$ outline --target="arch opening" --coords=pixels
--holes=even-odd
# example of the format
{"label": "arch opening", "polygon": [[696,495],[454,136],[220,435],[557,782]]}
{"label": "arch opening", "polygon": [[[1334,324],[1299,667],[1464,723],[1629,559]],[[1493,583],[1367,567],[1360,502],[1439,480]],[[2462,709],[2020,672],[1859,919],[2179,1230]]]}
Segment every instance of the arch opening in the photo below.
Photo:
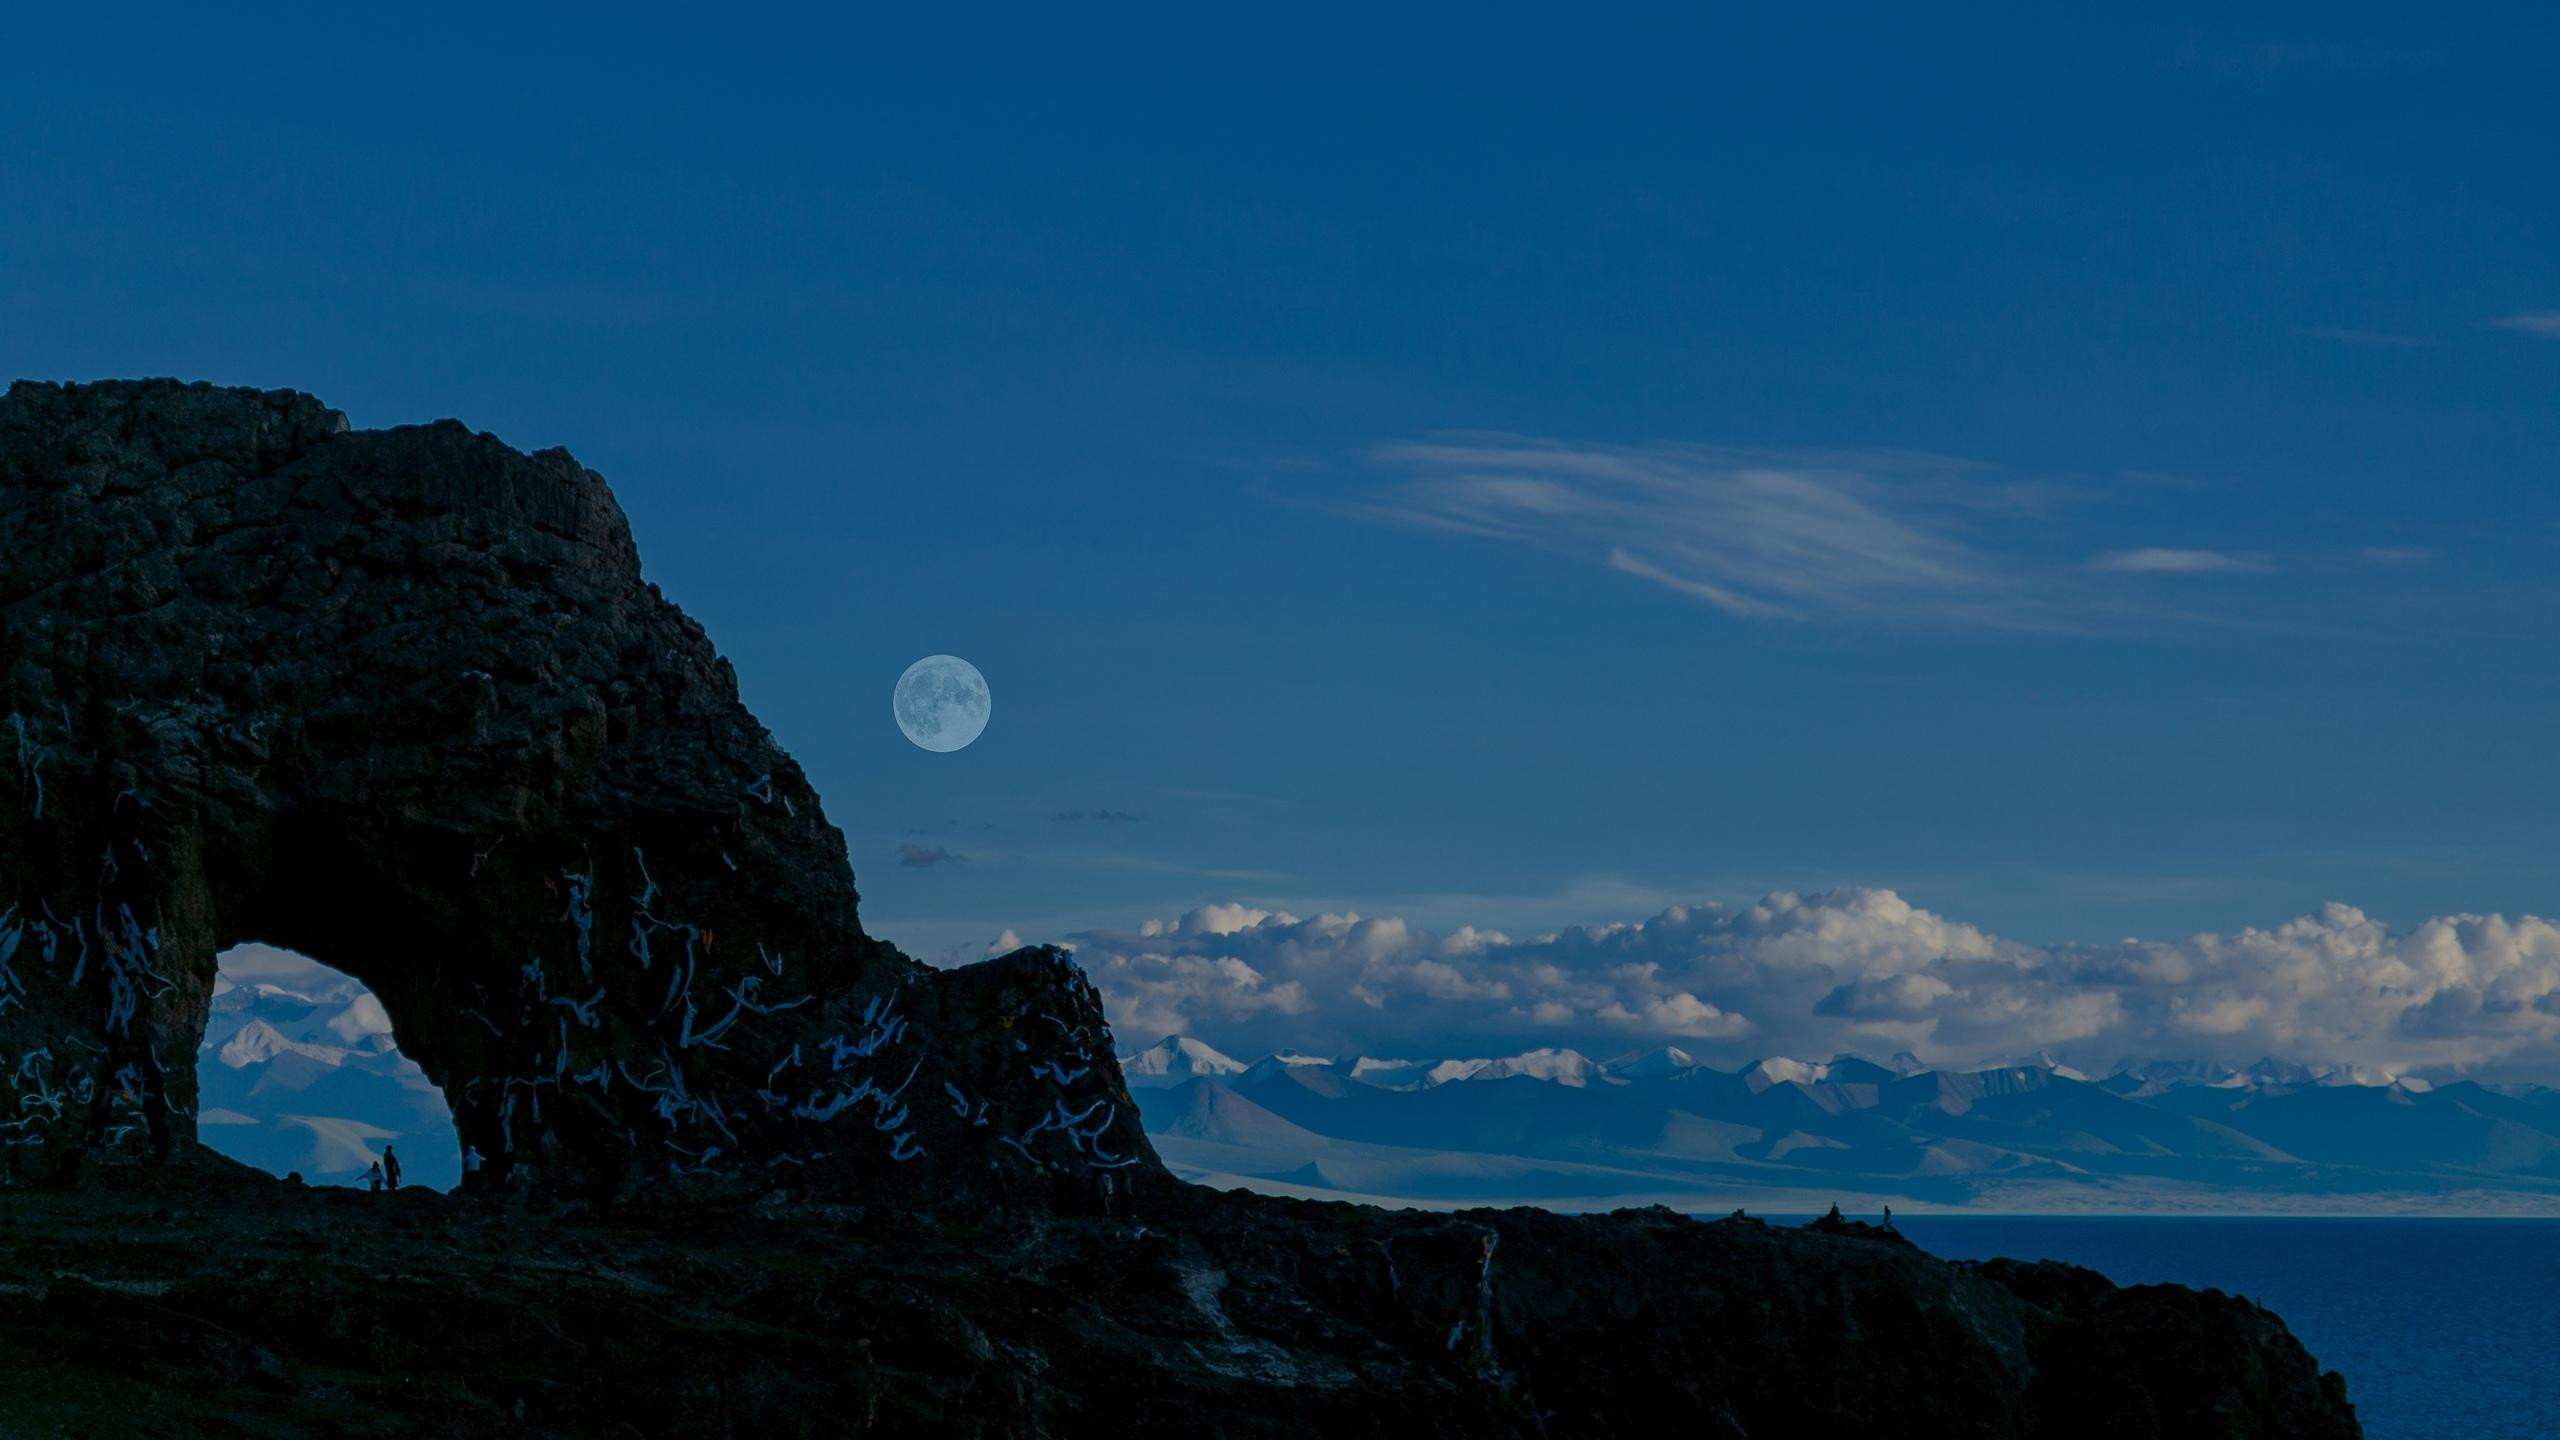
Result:
{"label": "arch opening", "polygon": [[460,1150],[454,1118],[442,1092],[414,1060],[401,1052],[389,1016],[378,998],[358,979],[310,957],[262,943],[245,943],[220,953],[207,1025],[197,1053],[197,1139],[220,1154],[275,1175],[299,1173],[309,1185],[364,1185],[368,1168],[388,1146],[396,1148],[406,1184],[451,1190],[460,1182]]}

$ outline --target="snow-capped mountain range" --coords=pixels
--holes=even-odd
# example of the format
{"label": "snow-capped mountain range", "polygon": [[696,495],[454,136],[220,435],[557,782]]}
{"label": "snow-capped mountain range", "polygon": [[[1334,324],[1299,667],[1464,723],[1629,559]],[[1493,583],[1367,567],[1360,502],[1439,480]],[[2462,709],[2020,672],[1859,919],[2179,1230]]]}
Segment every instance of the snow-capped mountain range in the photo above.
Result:
{"label": "snow-capped mountain range", "polygon": [[[2344,1067],[2265,1059],[2246,1067],[2179,1059],[2125,1060],[2095,1075],[2041,1053],[1971,1070],[1935,1070],[1913,1056],[1765,1057],[1728,1071],[1670,1044],[1599,1059],[1562,1047],[1458,1058],[1336,1057],[1285,1050],[1247,1062],[1195,1036],[1172,1036],[1120,1060],[1164,1160],[1187,1179],[1295,1193],[1446,1206],[1511,1201],[1575,1209],[1658,1202],[1696,1210],[1814,1208],[1861,1196],[1910,1208],[2560,1211],[2560,1090],[2359,1075]],[[236,983],[219,981],[199,1065],[199,1135],[215,1149],[274,1172],[298,1171],[314,1183],[355,1183],[386,1142],[398,1145],[412,1181],[446,1188],[458,1180],[458,1149],[442,1095],[397,1048],[378,1002],[353,983]]]}
{"label": "snow-capped mountain range", "polygon": [[[1924,1073],[1932,1068],[1906,1050],[1881,1060],[1845,1053],[1821,1062],[1773,1056],[1755,1060],[1734,1072],[1720,1072],[1676,1046],[1666,1045],[1597,1061],[1571,1048],[1537,1048],[1506,1057],[1426,1060],[1357,1056],[1341,1060],[1286,1048],[1253,1062],[1238,1060],[1193,1036],[1167,1036],[1155,1045],[1117,1057],[1132,1089],[1178,1084],[1196,1076],[1244,1076],[1284,1069],[1322,1070],[1389,1090],[1414,1090],[1462,1080],[1490,1080],[1521,1076],[1572,1086],[1616,1084],[1694,1073],[1734,1074],[1758,1084],[1872,1083]],[[2247,1068],[2203,1061],[2125,1059],[2098,1077],[2068,1065],[2045,1051],[1977,1067],[1971,1074],[2007,1069],[2038,1070],[2065,1081],[2103,1084],[2119,1093],[2148,1095],[2193,1085],[2232,1089],[2272,1086],[2394,1086],[2417,1093],[2435,1088],[2421,1077],[2362,1077],[2347,1066],[2306,1064],[2263,1058]],[[2509,1095],[2531,1095],[2549,1086],[2483,1087]]]}
{"label": "snow-capped mountain range", "polygon": [[210,1148],[273,1173],[299,1172],[309,1183],[357,1183],[387,1143],[398,1147],[408,1181],[447,1189],[459,1179],[459,1155],[449,1111],[439,1091],[397,1047],[379,1001],[354,984],[289,986],[270,983],[237,983],[218,978],[207,1030],[199,1055],[198,1137]]}
{"label": "snow-capped mountain range", "polygon": [[1461,1060],[1338,1058],[1287,1051],[1245,1062],[1187,1035],[1121,1057],[1124,1073],[1166,1162],[1189,1179],[1292,1193],[1446,1205],[1512,1201],[1578,1208],[1661,1202],[1692,1209],[1814,1208],[1857,1195],[1912,1208],[2449,1210],[2560,1213],[2560,1090],[2372,1076],[2269,1058],[2245,1067],[2186,1060],[2125,1060],[2095,1075],[2042,1053],[1979,1069],[1935,1070],[1913,1056],[1766,1057],[1734,1070],[1715,1069],[1674,1045],[1597,1059],[1561,1047]]}

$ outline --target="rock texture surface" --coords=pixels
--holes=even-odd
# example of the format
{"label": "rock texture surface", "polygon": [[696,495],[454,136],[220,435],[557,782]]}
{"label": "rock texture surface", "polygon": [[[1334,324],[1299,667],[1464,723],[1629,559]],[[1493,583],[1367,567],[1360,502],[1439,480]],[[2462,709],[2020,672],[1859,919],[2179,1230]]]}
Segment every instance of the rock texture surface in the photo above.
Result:
{"label": "rock texture surface", "polygon": [[0,1141],[22,1172],[120,1152],[164,1156],[193,1143],[194,1054],[221,949],[262,940],[332,963],[374,989],[406,1050],[449,1097],[463,1141],[545,1183],[614,1188],[665,1178],[752,1185],[995,1187],[1102,1206],[1155,1166],[1114,1066],[1096,995],[1059,953],[1035,949],[953,974],[932,971],[863,934],[843,844],[799,769],[738,701],[734,674],[694,623],[643,579],[627,524],[601,478],[558,450],[527,456],[453,422],[366,433],[306,395],[142,382],[14,386],[0,405]]}
{"label": "rock texture surface", "polygon": [[[0,418],[0,1234],[0,1432],[108,1435],[1609,1435],[2352,1438],[2344,1392],[2263,1309],[2213,1292],[2118,1288],[2066,1266],[1952,1267],[1866,1226],[1485,1211],[1443,1216],[1211,1192],[1172,1183],[1139,1133],[1095,994],[1067,956],[1038,948],[953,972],[930,971],[862,933],[841,839],[698,629],[642,580],[626,527],[601,481],[559,451],[527,457],[454,424],[360,434],[310,397],[157,383],[13,387]],[[220,949],[253,938],[307,952],[367,982],[474,1142],[522,1180],[493,1199],[307,1191],[235,1168],[192,1143],[193,1063]]]}
{"label": "rock texture surface", "polygon": [[2072,1267],[1951,1267],[1865,1226],[1784,1227],[1647,1212],[1576,1218],[1525,1210],[1436,1215],[1178,1189],[1149,1199],[1146,1221],[897,1206],[626,1204],[582,1214],[496,1207],[433,1194],[295,1190],[259,1176],[169,1168],[103,1192],[0,1195],[0,1434],[148,1440],[190,1436],[827,1437],[1523,1437],[1891,1437],[1895,1440],[2350,1440],[2359,1433],[2336,1376],[2324,1377],[2274,1316],[2240,1299],[2167,1287],[2120,1288]]}

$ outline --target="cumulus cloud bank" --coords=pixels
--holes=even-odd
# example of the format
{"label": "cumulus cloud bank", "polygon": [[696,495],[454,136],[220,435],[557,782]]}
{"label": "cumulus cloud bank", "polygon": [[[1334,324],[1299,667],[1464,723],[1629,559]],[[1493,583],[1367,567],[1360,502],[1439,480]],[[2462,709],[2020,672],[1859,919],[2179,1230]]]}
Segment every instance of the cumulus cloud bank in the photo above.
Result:
{"label": "cumulus cloud bank", "polygon": [[2409,1074],[2560,1078],[2560,924],[2534,917],[2448,916],[2399,930],[2343,904],[2266,929],[2097,946],[2021,944],[1911,905],[1889,889],[1844,889],[1811,895],[1778,892],[1749,907],[1673,907],[1645,920],[1522,938],[1470,927],[1433,935],[1394,917],[1297,916],[1240,905],[1209,905],[1174,920],[1071,937],[1124,1039],[1141,1044],[1168,1033],[1197,1033],[1230,1050],[1309,1049],[1407,1056],[1488,1052],[1556,1042],[1599,1052],[1671,1042],[1723,1064],[1764,1056],[1912,1050],[1934,1065],[1975,1065],[2043,1049],[2083,1068],[2160,1055],[2244,1064],[2266,1055],[2349,1065],[2377,1077]]}

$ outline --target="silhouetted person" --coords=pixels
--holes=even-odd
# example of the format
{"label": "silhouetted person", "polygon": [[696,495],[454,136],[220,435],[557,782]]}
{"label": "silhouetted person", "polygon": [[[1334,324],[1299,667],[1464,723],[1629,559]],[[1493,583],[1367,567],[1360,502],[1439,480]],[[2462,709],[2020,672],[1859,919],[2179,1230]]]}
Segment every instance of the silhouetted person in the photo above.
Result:
{"label": "silhouetted person", "polygon": [[1885,1228],[1892,1228],[1892,1212],[1889,1204],[1883,1206],[1882,1215],[1882,1222]]}
{"label": "silhouetted person", "polygon": [[395,1191],[400,1187],[402,1175],[401,1167],[392,1146],[386,1145],[381,1164],[388,1189]]}
{"label": "silhouetted person", "polygon": [[369,1190],[375,1193],[382,1192],[385,1182],[385,1174],[381,1163],[377,1160],[369,1168],[366,1178]]}
{"label": "silhouetted person", "polygon": [[461,1160],[463,1175],[463,1189],[466,1194],[481,1194],[483,1158],[474,1146],[465,1146]]}

